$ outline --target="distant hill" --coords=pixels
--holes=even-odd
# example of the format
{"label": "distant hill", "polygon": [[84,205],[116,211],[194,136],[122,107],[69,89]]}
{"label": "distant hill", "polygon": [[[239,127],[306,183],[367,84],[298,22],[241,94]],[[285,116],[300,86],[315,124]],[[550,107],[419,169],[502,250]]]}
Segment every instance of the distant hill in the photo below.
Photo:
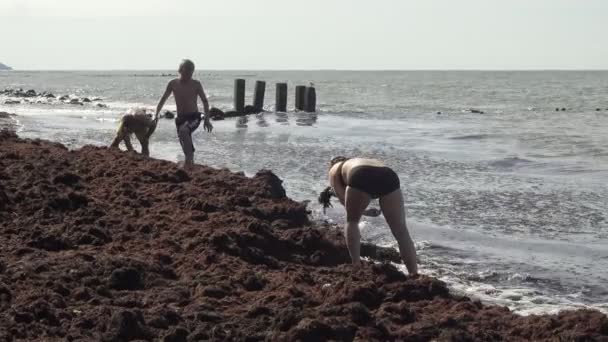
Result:
{"label": "distant hill", "polygon": [[0,70],[13,70],[12,68],[8,66],[1,63],[0,64]]}

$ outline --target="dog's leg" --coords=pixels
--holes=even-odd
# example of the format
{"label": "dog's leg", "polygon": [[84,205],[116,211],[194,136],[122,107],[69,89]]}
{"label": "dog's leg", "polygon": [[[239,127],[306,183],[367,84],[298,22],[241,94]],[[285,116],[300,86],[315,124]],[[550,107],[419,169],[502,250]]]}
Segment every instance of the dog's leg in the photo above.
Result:
{"label": "dog's leg", "polygon": [[128,151],[134,151],[134,149],[131,143],[130,136],[130,134],[125,134],[124,137],[125,144],[127,148]]}
{"label": "dog's leg", "polygon": [[120,143],[123,139],[120,133],[121,132],[118,132],[111,145],[110,144],[110,148],[119,148],[119,145]]}
{"label": "dog's leg", "polygon": [[139,141],[142,148],[142,150],[141,154],[147,157],[149,157],[149,139],[147,133],[143,134],[141,132],[137,132],[139,133],[136,133],[136,136]]}

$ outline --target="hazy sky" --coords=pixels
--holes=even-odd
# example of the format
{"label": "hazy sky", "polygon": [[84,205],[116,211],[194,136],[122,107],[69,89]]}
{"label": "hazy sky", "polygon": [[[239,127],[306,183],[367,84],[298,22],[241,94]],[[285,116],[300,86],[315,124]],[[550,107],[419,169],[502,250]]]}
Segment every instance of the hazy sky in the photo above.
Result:
{"label": "hazy sky", "polygon": [[268,0],[0,0],[0,61],[19,69],[175,69],[181,58],[190,57],[202,69],[608,69],[608,0]]}

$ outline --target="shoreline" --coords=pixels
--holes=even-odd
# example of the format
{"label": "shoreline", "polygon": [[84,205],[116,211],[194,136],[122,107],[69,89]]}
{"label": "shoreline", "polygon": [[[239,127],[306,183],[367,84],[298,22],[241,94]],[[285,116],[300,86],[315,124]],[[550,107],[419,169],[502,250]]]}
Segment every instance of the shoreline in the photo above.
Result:
{"label": "shoreline", "polygon": [[[389,264],[367,262],[360,271],[352,272],[341,231],[309,222],[306,205],[288,199],[279,179],[269,171],[261,171],[250,179],[239,173],[199,166],[189,174],[177,169],[174,163],[91,146],[71,151],[56,143],[18,138],[14,133],[2,132],[0,136],[0,227],[0,338],[33,340],[66,339],[127,340],[164,338],[171,341],[218,340],[323,340],[329,338],[341,340],[489,340],[567,340],[608,338],[608,317],[594,310],[563,311],[556,315],[519,316],[504,308],[450,295],[445,284],[431,277],[410,278]],[[367,245],[363,251],[395,262],[396,251]]]}

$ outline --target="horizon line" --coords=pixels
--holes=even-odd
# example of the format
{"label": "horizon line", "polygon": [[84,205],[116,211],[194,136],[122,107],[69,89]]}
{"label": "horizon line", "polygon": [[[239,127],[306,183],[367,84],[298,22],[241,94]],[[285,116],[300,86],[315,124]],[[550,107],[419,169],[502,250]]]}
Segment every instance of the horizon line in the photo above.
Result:
{"label": "horizon line", "polygon": [[[292,69],[278,69],[256,68],[249,69],[233,68],[210,68],[208,69],[197,69],[197,71],[287,71],[330,71],[353,72],[401,72],[405,71],[409,72],[416,71],[480,71],[509,72],[562,71],[608,71],[608,68],[604,69],[598,68],[599,69],[571,68],[530,68],[518,69],[470,68],[449,68],[443,69],[431,68],[409,69],[349,69],[330,68]],[[104,69],[91,68],[77,69],[18,69],[12,68],[12,70],[1,70],[6,72],[51,71],[137,71],[156,71],[173,72],[177,73],[176,69],[160,69],[162,68],[144,69],[114,68]]]}

